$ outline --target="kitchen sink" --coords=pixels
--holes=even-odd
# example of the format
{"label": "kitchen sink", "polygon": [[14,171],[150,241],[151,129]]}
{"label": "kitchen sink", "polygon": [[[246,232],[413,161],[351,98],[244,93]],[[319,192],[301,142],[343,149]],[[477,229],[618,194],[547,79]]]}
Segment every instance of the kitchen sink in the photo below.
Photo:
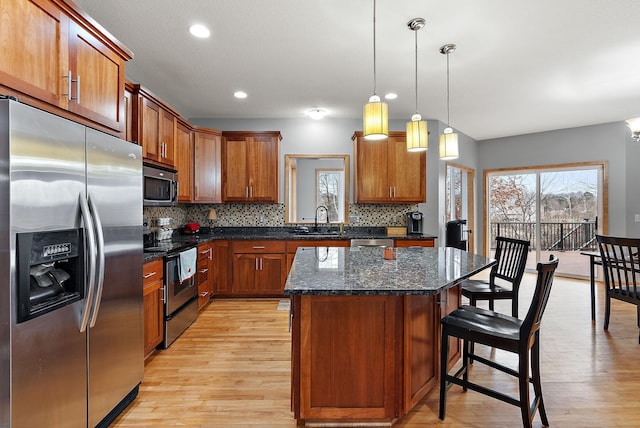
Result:
{"label": "kitchen sink", "polygon": [[326,237],[331,237],[338,236],[340,235],[339,231],[310,231],[306,232],[294,232],[294,235],[300,237],[305,236]]}

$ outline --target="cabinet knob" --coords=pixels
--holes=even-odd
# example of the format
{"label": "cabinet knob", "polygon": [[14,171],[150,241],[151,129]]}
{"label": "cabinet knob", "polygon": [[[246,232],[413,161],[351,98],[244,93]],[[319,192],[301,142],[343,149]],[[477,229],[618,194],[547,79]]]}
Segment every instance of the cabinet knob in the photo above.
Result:
{"label": "cabinet knob", "polygon": [[151,272],[145,275],[143,275],[143,279],[146,279],[151,277],[155,275],[156,275],[157,272],[153,271],[155,272]]}

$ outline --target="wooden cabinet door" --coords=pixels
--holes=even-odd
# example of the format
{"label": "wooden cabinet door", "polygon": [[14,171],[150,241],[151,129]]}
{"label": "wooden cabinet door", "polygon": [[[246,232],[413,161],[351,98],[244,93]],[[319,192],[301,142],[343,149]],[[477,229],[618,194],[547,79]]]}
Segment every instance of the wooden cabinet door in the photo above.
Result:
{"label": "wooden cabinet door", "polygon": [[122,58],[77,24],[73,23],[70,26],[70,41],[69,62],[74,82],[72,86],[72,99],[69,103],[69,110],[100,124],[115,130],[124,131],[124,72],[125,62]]}
{"label": "wooden cabinet door", "polygon": [[406,138],[404,136],[390,136],[387,143],[389,152],[388,159],[389,164],[388,175],[388,179],[392,189],[392,198],[394,202],[425,202],[426,198],[426,152],[409,152],[406,148]]}
{"label": "wooden cabinet door", "polygon": [[194,175],[194,144],[192,138],[192,133],[190,127],[182,122],[178,122],[176,126],[175,153],[175,166],[178,173],[178,202],[193,202]]}
{"label": "wooden cabinet door", "polygon": [[68,60],[69,32],[69,18],[48,0],[1,0],[0,5],[0,80],[2,84],[52,105],[66,108],[68,100],[64,94],[67,89]]}
{"label": "wooden cabinet door", "polygon": [[219,133],[215,133],[195,130],[195,156],[194,165],[195,189],[194,202],[203,202],[220,203],[222,200],[222,194],[221,147],[221,137]]}
{"label": "wooden cabinet door", "polygon": [[151,160],[160,161],[160,149],[159,145],[160,137],[160,126],[162,110],[156,103],[146,97],[142,97],[140,105],[141,111],[139,115],[140,125],[140,143],[143,149],[143,157]]}
{"label": "wooden cabinet door", "polygon": [[214,257],[213,264],[213,289],[214,295],[227,295],[231,293],[231,275],[232,271],[231,267],[232,263],[230,247],[229,241],[222,240],[213,242],[213,253]]}
{"label": "wooden cabinet door", "polygon": [[159,144],[160,154],[160,161],[167,166],[175,166],[175,141],[176,117],[171,113],[161,108],[161,113],[160,118],[161,122],[160,129],[160,140]]}
{"label": "wooden cabinet door", "polygon": [[391,200],[391,187],[388,178],[388,148],[386,140],[376,141],[366,141],[362,137],[358,137],[356,141],[356,194],[357,202],[387,202]]}
{"label": "wooden cabinet door", "polygon": [[163,290],[163,266],[162,259],[156,259],[143,265],[143,301],[144,323],[144,355],[149,354],[156,346],[162,342],[164,330],[163,317],[163,304],[162,300]]}
{"label": "wooden cabinet door", "polygon": [[223,172],[224,176],[222,192],[222,197],[224,202],[242,201],[246,201],[249,195],[248,190],[248,180],[247,158],[248,154],[247,149],[247,141],[243,138],[225,138],[224,147],[224,165]]}
{"label": "wooden cabinet door", "polygon": [[232,290],[234,295],[251,294],[257,294],[256,279],[256,274],[258,267],[259,260],[258,262],[259,255],[253,254],[233,254],[233,283]]}
{"label": "wooden cabinet door", "polygon": [[278,144],[274,137],[268,136],[248,137],[248,157],[249,183],[249,199],[256,202],[278,202],[278,172],[277,168],[278,160]]}
{"label": "wooden cabinet door", "polygon": [[403,296],[404,310],[404,369],[404,414],[414,407],[424,396],[433,389],[439,378],[439,358],[440,307],[437,303],[439,296],[434,295]]}
{"label": "wooden cabinet door", "polygon": [[284,288],[287,272],[286,254],[264,254],[259,256],[256,283],[257,289],[260,295],[265,295],[282,296],[284,292]]}

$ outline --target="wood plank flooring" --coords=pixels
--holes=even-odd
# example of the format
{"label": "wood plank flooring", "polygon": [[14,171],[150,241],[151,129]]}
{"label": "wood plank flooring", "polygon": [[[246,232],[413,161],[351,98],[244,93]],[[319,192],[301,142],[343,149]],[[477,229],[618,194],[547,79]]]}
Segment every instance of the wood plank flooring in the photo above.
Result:
{"label": "wood plank flooring", "polygon": [[[138,398],[114,423],[113,427],[252,427],[281,428],[297,426],[290,410],[290,335],[288,331],[288,312],[277,310],[279,299],[214,300],[200,315],[196,323],[167,350],[158,351],[146,360],[144,378]],[[609,332],[604,332],[602,326],[604,307],[602,284],[598,284],[597,323],[593,325],[590,319],[589,286],[587,281],[556,278],[550,301],[543,320],[541,365],[543,392],[551,427],[640,427],[640,349],[635,306],[613,300]],[[519,409],[471,391],[463,393],[459,387],[453,385],[448,393],[447,415],[445,421],[438,420],[438,389],[433,391],[410,413],[396,423],[395,427],[521,427]],[[507,376],[476,363],[470,375],[473,380],[516,394],[517,385]],[[521,313],[525,311],[536,276],[526,273],[522,288]],[[504,362],[517,362],[510,354],[487,349],[481,351]],[[509,311],[510,303],[498,302],[496,310]],[[537,414],[533,426],[542,426]]]}

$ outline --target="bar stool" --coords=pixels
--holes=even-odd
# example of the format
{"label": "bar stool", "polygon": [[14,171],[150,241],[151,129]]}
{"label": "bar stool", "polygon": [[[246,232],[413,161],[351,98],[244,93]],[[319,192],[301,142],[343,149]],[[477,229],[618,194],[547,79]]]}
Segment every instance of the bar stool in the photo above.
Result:
{"label": "bar stool", "polygon": [[[545,426],[549,425],[543,402],[540,378],[539,355],[540,344],[539,331],[542,317],[550,294],[554,273],[558,264],[558,258],[552,255],[549,262],[537,264],[537,281],[532,301],[526,316],[523,320],[489,310],[466,305],[456,310],[441,320],[442,330],[440,396],[439,418],[444,420],[446,407],[446,390],[454,383],[462,386],[464,391],[470,389],[516,406],[520,408],[524,427],[530,428],[536,411],[539,410],[542,422]],[[470,357],[478,362],[518,378],[519,382],[519,398],[514,397],[469,381]],[[478,343],[519,354],[519,364],[516,370],[474,354],[470,347],[471,343]],[[449,337],[463,339],[463,356],[462,366],[453,376],[448,373],[447,367],[449,348]],[[533,383],[534,395],[532,404],[530,398],[529,383]],[[531,378],[528,372],[531,367]]]}

